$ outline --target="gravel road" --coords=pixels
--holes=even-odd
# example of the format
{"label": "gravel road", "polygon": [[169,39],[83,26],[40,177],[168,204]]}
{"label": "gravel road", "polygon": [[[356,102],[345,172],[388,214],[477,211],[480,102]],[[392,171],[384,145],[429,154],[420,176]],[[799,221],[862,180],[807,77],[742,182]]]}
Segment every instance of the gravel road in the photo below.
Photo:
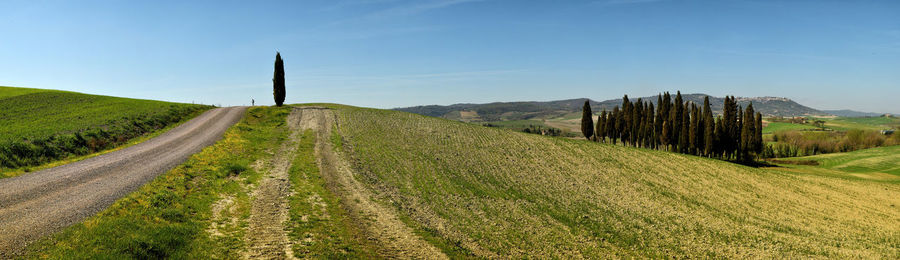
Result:
{"label": "gravel road", "polygon": [[221,139],[226,129],[238,122],[244,114],[246,107],[229,107],[213,109],[155,138],[124,149],[76,162],[12,178],[0,179],[0,259],[12,257],[22,253],[22,249],[34,241],[95,214],[112,204],[117,199],[135,190],[152,179],[180,164],[193,154]]}

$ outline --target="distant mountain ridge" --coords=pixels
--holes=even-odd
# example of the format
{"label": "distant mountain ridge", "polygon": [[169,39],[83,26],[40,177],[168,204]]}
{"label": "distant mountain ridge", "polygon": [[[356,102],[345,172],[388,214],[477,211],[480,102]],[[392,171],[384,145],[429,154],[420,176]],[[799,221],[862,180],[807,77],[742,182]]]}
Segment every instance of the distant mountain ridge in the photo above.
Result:
{"label": "distant mountain ridge", "polygon": [[822,111],[836,116],[845,117],[876,117],[884,115],[884,113],[863,112],[852,110],[846,109],[842,109],[844,110],[822,110]]}
{"label": "distant mountain ridge", "polygon": [[[562,117],[571,113],[580,111],[584,101],[590,99],[580,98],[554,101],[497,102],[482,104],[463,103],[446,106],[436,105],[418,106],[393,109],[423,115],[465,121],[489,121],[520,120],[536,118],[543,118]],[[740,106],[745,107],[752,102],[755,110],[769,116],[827,116],[832,114],[802,105],[788,98],[766,96],[768,97],[735,97]],[[711,96],[697,93],[699,94],[682,94],[683,101],[692,102],[702,105],[704,97],[709,96],[712,110],[720,114],[723,108],[724,98]],[[610,99],[612,100],[598,101],[590,100],[592,110],[597,113],[603,110],[611,111],[615,106],[621,106],[623,99]],[[640,97],[640,99],[656,104],[657,96]],[[634,102],[639,97],[629,97],[630,101]]]}

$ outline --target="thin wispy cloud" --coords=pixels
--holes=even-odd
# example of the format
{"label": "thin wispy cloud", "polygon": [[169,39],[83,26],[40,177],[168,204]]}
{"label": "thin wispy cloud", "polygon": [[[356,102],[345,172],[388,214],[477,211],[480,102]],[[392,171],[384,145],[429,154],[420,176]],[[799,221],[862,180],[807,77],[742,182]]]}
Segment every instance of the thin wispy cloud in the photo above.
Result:
{"label": "thin wispy cloud", "polygon": [[818,61],[832,62],[851,63],[852,61],[840,58],[830,56],[818,55],[811,55],[791,53],[774,52],[752,51],[726,50],[718,49],[700,49],[712,53],[729,55],[748,56],[768,57],[781,58],[787,58],[807,60]]}
{"label": "thin wispy cloud", "polygon": [[389,8],[373,12],[360,16],[338,21],[331,25],[337,25],[352,22],[379,20],[391,18],[395,17],[410,16],[453,6],[469,3],[485,1],[487,0],[435,0],[431,1],[415,1],[397,5]]}

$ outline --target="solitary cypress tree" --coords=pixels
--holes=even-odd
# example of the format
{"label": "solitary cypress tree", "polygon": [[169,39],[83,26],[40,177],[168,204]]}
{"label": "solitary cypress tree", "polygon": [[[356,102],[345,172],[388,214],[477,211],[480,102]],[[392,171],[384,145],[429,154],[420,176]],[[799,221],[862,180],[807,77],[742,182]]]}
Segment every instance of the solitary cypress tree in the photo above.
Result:
{"label": "solitary cypress tree", "polygon": [[273,82],[273,93],[275,102],[277,106],[282,106],[285,99],[285,83],[283,61],[278,51],[276,55]]}
{"label": "solitary cypress tree", "polygon": [[593,126],[592,111],[589,102],[589,100],[585,100],[583,108],[583,116],[581,122],[581,128],[584,136],[589,140],[592,138],[593,134],[594,124]]}

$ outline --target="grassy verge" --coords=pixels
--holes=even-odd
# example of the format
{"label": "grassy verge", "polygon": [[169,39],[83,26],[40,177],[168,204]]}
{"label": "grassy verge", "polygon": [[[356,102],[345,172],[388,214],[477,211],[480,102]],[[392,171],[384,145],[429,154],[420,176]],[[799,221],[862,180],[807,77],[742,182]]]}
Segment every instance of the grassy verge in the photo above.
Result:
{"label": "grassy verge", "polygon": [[93,95],[61,91],[11,88],[3,87],[0,91],[0,134],[0,168],[12,169],[35,166],[110,149],[129,142],[133,139],[176,123],[200,110],[207,110],[209,106]]}
{"label": "grassy verge", "polygon": [[90,154],[78,156],[70,156],[66,158],[34,166],[26,166],[15,168],[4,168],[0,167],[0,178],[14,177],[25,173],[42,170],[83,160],[101,155],[123,149],[156,137],[188,121],[207,111],[205,110],[197,110],[184,117],[178,122],[161,129],[150,132],[134,138],[121,145],[115,147]]}
{"label": "grassy verge", "polygon": [[277,145],[287,137],[287,129],[284,125],[285,116],[289,113],[290,108],[255,107],[250,109],[242,121],[227,131],[224,138],[215,144],[194,155],[184,163],[116,202],[104,211],[51,237],[34,244],[28,248],[28,258],[65,259],[120,259],[133,258],[144,259],[177,258],[185,259],[238,258],[242,247],[242,232],[225,232],[220,236],[211,235],[208,230],[213,222],[212,206],[224,197],[234,197],[236,202],[232,214],[238,216],[236,224],[224,230],[239,231],[244,223],[239,217],[249,215],[248,198],[245,186],[254,184],[260,176],[249,164],[271,154],[266,150]]}
{"label": "grassy verge", "polygon": [[314,149],[317,135],[311,130],[307,130],[302,134],[297,156],[294,160],[290,172],[291,183],[295,193],[289,198],[290,212],[289,236],[296,242],[293,247],[295,257],[304,258],[342,259],[350,258],[357,259],[370,259],[375,257],[374,250],[365,240],[349,217],[341,207],[340,200],[327,189],[326,183],[319,171],[316,161]]}

